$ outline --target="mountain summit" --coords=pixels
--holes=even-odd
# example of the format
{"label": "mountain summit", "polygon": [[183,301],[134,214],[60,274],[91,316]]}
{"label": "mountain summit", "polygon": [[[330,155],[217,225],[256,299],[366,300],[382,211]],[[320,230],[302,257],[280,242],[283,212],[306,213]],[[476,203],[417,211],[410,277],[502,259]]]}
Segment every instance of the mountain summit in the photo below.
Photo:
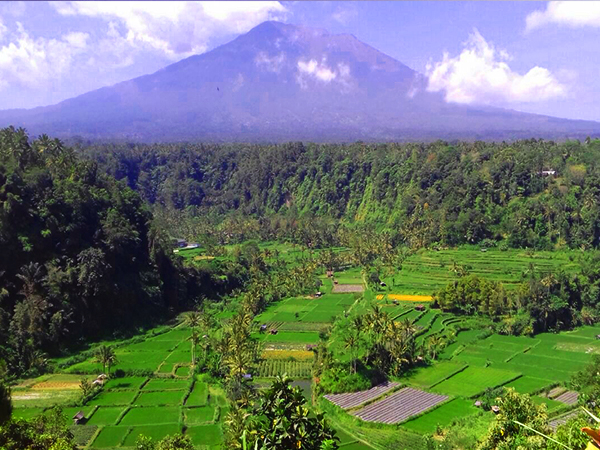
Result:
{"label": "mountain summit", "polygon": [[124,139],[146,141],[203,140],[210,141],[344,141],[365,140],[369,141],[453,139],[582,138],[588,135],[600,135],[600,123],[560,119],[494,108],[479,108],[446,103],[441,94],[426,92],[427,78],[348,34],[332,34],[324,30],[269,21],[263,23],[230,42],[204,54],[193,56],[168,66],[158,72],[94,91],[54,105],[27,110],[0,110],[0,126],[24,126],[35,134],[45,133],[61,137],[77,135],[93,139]]}

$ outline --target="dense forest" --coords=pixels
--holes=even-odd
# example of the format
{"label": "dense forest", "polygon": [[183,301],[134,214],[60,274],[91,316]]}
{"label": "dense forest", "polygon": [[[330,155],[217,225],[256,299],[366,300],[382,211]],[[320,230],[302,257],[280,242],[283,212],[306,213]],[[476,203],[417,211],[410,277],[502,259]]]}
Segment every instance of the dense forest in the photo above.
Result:
{"label": "dense forest", "polygon": [[222,289],[209,274],[185,270],[168,256],[171,250],[163,232],[151,226],[152,215],[140,195],[103,173],[95,162],[80,159],[74,151],[45,136],[31,142],[23,130],[8,128],[0,132],[0,287],[0,360],[5,360],[11,373],[39,372],[44,370],[46,353],[55,354],[67,347],[75,346],[83,338],[98,337],[110,331],[129,328],[165,316],[170,309],[183,307],[200,293],[200,287],[208,294],[215,289]]}
{"label": "dense forest", "polygon": [[596,248],[600,243],[599,213],[600,187],[600,141],[588,139],[584,142],[574,141],[562,143],[532,140],[509,143],[485,143],[379,144],[325,145],[294,143],[279,145],[230,145],[216,146],[196,144],[146,145],[102,145],[83,148],[82,152],[97,163],[102,170],[125,182],[151,204],[173,210],[185,211],[186,215],[218,218],[238,212],[240,217],[271,218],[268,229],[276,231],[291,219],[316,217],[346,224],[366,224],[391,232],[395,243],[406,243],[413,247],[485,242],[491,245],[500,241],[509,247],[558,248]]}

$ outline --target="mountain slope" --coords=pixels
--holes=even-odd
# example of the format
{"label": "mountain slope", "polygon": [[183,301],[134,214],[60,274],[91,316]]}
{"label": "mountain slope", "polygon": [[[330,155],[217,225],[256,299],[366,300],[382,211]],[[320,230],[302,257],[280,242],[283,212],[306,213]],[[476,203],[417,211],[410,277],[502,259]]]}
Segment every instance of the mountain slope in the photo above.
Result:
{"label": "mountain slope", "polygon": [[63,137],[78,135],[90,138],[153,140],[167,141],[197,139],[214,141],[369,140],[454,139],[508,139],[528,137],[562,138],[600,135],[600,123],[565,120],[492,108],[481,109],[445,103],[441,94],[426,92],[426,78],[396,60],[361,42],[352,35],[334,35],[322,30],[301,27],[275,22],[265,22],[229,43],[204,54],[190,57],[155,73],[94,91],[49,107],[0,112],[0,125],[26,126],[32,133],[46,133]]}

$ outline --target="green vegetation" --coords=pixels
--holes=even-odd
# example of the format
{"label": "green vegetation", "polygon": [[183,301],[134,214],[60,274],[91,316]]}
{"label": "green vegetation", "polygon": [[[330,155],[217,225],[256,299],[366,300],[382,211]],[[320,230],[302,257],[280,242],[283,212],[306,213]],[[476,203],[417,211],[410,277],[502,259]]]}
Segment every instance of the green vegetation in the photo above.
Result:
{"label": "green vegetation", "polygon": [[437,429],[446,427],[456,420],[466,416],[473,415],[476,411],[472,401],[457,398],[448,402],[417,418],[404,423],[402,426],[410,430],[425,434],[433,434]]}
{"label": "green vegetation", "polygon": [[[0,448],[67,449],[216,450],[226,448],[345,450],[456,449],[540,450],[556,444],[526,427],[530,427],[577,450],[586,444],[577,427],[587,424],[580,416],[563,425],[557,421],[582,403],[598,414],[600,350],[600,237],[596,193],[600,188],[599,143],[431,144],[427,145],[271,146],[182,146],[108,147],[71,150],[45,137],[29,142],[23,131],[0,131],[0,244],[7,249],[0,260]],[[359,402],[342,410],[322,395],[351,393]],[[198,248],[172,248],[177,237],[199,242]],[[558,177],[544,177],[539,172],[551,164]],[[408,400],[394,411],[389,406],[405,395]],[[34,431],[49,430],[42,444]],[[14,435],[22,447],[7,444]],[[60,404],[64,417],[50,408]],[[284,374],[298,380],[297,389]]]}

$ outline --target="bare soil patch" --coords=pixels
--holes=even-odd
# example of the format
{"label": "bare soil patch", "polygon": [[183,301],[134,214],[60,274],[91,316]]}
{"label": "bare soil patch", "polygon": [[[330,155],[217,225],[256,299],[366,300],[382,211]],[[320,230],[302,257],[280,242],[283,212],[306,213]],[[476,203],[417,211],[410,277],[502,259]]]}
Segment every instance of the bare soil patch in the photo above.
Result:
{"label": "bare soil patch", "polygon": [[336,284],[338,285],[334,285],[332,292],[335,293],[346,293],[363,292],[365,287],[361,284]]}

